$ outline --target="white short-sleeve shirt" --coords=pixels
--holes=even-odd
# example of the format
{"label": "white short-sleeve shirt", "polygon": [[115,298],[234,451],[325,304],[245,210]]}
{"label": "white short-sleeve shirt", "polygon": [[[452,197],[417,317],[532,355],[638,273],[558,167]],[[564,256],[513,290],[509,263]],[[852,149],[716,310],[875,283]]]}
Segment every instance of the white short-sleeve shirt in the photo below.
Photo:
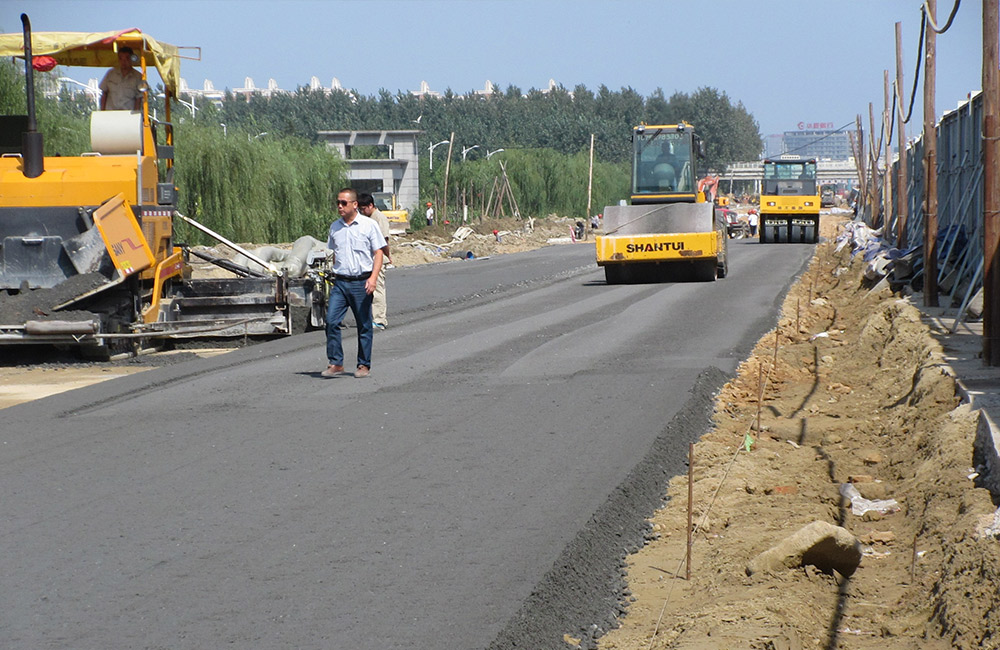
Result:
{"label": "white short-sleeve shirt", "polygon": [[373,271],[374,253],[387,245],[386,241],[375,221],[359,213],[348,226],[341,218],[334,221],[330,227],[327,246],[334,254],[334,263],[333,272],[338,275],[357,276]]}
{"label": "white short-sleeve shirt", "polygon": [[98,87],[109,94],[106,109],[111,110],[133,110],[135,106],[135,100],[141,96],[140,87],[142,80],[142,74],[134,69],[130,69],[126,75],[122,75],[120,68],[116,67],[109,69]]}

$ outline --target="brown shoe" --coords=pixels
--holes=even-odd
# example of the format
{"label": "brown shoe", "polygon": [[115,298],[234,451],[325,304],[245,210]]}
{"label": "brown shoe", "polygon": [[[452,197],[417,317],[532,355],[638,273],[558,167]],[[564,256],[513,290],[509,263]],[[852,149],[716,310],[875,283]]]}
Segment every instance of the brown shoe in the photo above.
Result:
{"label": "brown shoe", "polygon": [[354,374],[354,378],[365,378],[369,377],[370,373],[370,369],[366,366],[359,366]]}
{"label": "brown shoe", "polygon": [[322,377],[329,378],[334,377],[340,374],[344,373],[344,367],[341,365],[329,365],[328,368],[320,373]]}

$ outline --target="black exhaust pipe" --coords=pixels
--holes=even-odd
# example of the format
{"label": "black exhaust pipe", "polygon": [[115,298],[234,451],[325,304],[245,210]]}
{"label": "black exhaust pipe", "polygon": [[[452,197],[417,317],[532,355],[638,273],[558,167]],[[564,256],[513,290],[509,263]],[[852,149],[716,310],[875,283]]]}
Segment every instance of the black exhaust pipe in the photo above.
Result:
{"label": "black exhaust pipe", "polygon": [[22,134],[22,166],[24,176],[28,178],[38,178],[44,171],[43,135],[37,132],[33,75],[30,22],[26,14],[21,14],[21,20],[23,25],[28,122],[27,131]]}

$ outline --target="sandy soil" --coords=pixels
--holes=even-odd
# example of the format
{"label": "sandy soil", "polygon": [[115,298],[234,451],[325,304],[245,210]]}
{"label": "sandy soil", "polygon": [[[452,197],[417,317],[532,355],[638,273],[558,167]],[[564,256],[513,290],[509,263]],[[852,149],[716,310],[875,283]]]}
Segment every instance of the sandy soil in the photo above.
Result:
{"label": "sandy soil", "polygon": [[[988,492],[973,485],[971,464],[976,415],[957,398],[954,380],[942,370],[942,352],[912,304],[886,291],[872,293],[863,283],[861,259],[852,260],[848,248],[835,255],[833,243],[820,244],[809,271],[787,296],[777,331],[766,335],[718,396],[714,429],[694,445],[693,515],[694,527],[690,581],[686,579],[688,477],[677,477],[670,482],[668,503],[652,519],[655,540],[629,558],[628,581],[632,601],[620,627],[599,640],[601,649],[844,648],[1000,648],[999,545],[981,532],[995,511]],[[747,576],[746,567],[755,557],[815,520],[844,527],[859,540],[864,555],[850,578],[808,564]],[[867,499],[895,499],[900,509],[892,514],[855,516],[838,489],[850,480]],[[824,234],[832,240],[838,220],[824,216]],[[761,431],[754,427],[759,406]],[[578,640],[566,637],[569,648]]]}

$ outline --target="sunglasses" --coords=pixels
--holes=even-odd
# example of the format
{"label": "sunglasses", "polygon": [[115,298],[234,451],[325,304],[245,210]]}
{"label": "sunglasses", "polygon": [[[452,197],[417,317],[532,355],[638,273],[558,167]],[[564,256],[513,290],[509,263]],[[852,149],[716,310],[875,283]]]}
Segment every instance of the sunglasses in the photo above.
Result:
{"label": "sunglasses", "polygon": [[337,200],[337,205],[340,206],[346,206],[353,201]]}

